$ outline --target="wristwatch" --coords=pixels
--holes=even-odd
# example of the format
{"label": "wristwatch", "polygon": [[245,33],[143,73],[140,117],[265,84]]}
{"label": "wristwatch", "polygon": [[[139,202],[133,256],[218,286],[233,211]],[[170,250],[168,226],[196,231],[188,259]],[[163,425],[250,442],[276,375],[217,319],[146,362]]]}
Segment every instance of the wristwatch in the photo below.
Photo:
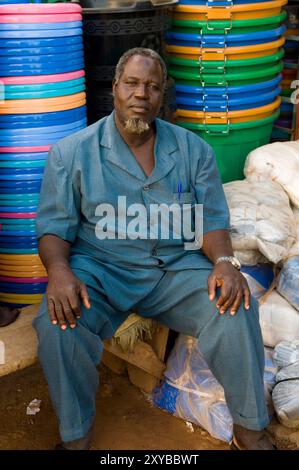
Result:
{"label": "wristwatch", "polygon": [[218,260],[215,261],[215,265],[221,262],[228,262],[232,264],[236,269],[240,270],[241,268],[241,264],[239,260],[235,257],[231,256],[222,256],[216,259]]}

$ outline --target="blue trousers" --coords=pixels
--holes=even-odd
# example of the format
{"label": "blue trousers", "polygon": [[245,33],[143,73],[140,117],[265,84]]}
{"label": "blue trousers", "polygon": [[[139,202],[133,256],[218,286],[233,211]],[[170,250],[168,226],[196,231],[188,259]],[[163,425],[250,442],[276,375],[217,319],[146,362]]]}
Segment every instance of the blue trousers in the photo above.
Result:
{"label": "blue trousers", "polygon": [[[138,295],[138,283],[136,283],[136,302],[131,310],[144,317],[150,317],[178,332],[199,338],[200,348],[213,374],[224,388],[226,401],[235,423],[252,430],[260,430],[267,426],[269,421],[264,395],[263,377],[264,365],[264,350],[259,323],[257,302],[252,297],[250,310],[246,310],[241,306],[234,317],[228,313],[220,315],[216,307],[216,301],[209,301],[207,289],[207,278],[210,273],[209,269],[187,269],[175,272],[168,271],[164,273],[151,292],[141,299]],[[38,314],[33,323],[38,334],[39,344],[39,356],[48,385],[52,401],[59,420],[62,441],[70,441],[83,437],[90,427],[95,415],[95,397],[99,381],[99,374],[96,366],[100,362],[103,349],[103,340],[112,336],[120,324],[126,319],[130,312],[120,308],[121,302],[117,292],[107,292],[100,281],[80,269],[73,268],[75,274],[86,283],[91,303],[91,309],[81,308],[82,314],[76,328],[63,330],[59,326],[51,324],[48,314],[45,297]],[[113,294],[117,299],[117,306],[113,304]],[[132,285],[129,293],[132,297]]]}

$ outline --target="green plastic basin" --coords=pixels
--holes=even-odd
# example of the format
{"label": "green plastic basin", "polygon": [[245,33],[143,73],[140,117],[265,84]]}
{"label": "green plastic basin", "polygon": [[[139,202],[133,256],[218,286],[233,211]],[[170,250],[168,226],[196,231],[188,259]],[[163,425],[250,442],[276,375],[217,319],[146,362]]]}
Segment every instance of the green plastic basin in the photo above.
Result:
{"label": "green plastic basin", "polygon": [[269,30],[277,28],[287,17],[287,12],[282,12],[281,14],[276,16],[263,18],[244,20],[225,21],[221,20],[211,21],[208,22],[203,20],[179,20],[173,19],[171,22],[171,29],[177,32],[194,33],[198,33],[201,29],[203,34],[222,34],[226,32],[233,34],[256,32]]}
{"label": "green plastic basin", "polygon": [[281,72],[283,65],[281,60],[284,54],[283,48],[276,53],[268,56],[243,60],[211,61],[190,60],[173,56],[167,56],[169,75],[174,78],[177,84],[181,84],[193,86],[197,86],[204,82],[206,86],[223,86],[225,85],[234,86],[258,83],[269,80]]}
{"label": "green plastic basin", "polygon": [[214,151],[223,184],[224,183],[235,180],[240,180],[244,179],[244,166],[246,158],[249,152],[263,145],[269,143],[273,125],[273,122],[279,117],[279,110],[272,115],[266,118],[254,121],[225,125],[208,125],[178,121],[177,124],[194,132],[210,144]]}

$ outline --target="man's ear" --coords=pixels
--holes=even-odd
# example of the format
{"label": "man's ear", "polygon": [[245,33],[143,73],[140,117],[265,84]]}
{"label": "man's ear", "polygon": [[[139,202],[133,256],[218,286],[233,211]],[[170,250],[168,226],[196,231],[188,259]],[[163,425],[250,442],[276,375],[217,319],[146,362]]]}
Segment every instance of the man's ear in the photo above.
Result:
{"label": "man's ear", "polygon": [[115,87],[117,86],[117,82],[115,78],[112,80],[112,93],[114,97],[115,94]]}

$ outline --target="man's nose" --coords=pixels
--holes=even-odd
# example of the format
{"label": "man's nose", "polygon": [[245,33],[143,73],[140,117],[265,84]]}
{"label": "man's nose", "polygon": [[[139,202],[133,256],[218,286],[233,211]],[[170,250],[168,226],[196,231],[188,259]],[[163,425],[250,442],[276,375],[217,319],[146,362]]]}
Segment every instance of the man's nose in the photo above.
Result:
{"label": "man's nose", "polygon": [[146,98],[147,96],[147,88],[145,84],[138,84],[135,90],[135,96],[143,98]]}

